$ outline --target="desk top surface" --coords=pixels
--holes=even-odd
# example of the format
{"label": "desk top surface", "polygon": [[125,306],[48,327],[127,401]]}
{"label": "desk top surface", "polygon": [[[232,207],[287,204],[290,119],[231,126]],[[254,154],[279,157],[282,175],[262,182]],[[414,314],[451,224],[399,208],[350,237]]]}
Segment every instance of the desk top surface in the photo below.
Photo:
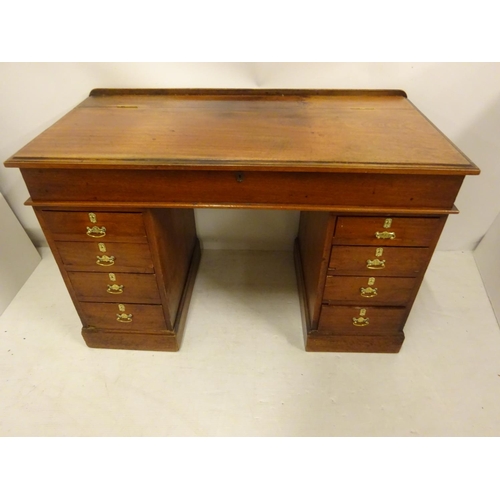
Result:
{"label": "desk top surface", "polygon": [[262,90],[153,90],[97,89],[79,105],[38,136],[6,162],[6,166],[28,168],[140,168],[223,169],[258,169],[300,171],[328,171],[377,170],[406,173],[475,174],[480,170],[417,110],[402,91]]}

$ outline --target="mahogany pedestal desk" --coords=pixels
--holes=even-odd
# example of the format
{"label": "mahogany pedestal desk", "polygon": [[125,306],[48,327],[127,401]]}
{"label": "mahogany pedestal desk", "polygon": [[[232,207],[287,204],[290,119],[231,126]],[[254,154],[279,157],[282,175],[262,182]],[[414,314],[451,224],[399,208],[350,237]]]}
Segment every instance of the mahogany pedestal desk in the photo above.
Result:
{"label": "mahogany pedestal desk", "polygon": [[478,174],[479,170],[409,102],[404,91],[278,90],[95,89],[88,98],[9,159],[4,165],[20,168],[31,197],[27,203],[33,206],[83,325],[82,334],[89,347],[178,351],[200,256],[193,208],[246,208],[302,211],[294,252],[307,351],[398,352],[404,339],[403,328],[448,215],[457,212],[454,202],[465,175]]}

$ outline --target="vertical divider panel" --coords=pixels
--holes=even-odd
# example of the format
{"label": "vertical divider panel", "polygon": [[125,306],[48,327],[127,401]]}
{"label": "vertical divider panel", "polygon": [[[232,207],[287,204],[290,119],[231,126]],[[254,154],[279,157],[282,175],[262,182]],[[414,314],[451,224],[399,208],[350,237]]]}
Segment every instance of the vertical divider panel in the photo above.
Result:
{"label": "vertical divider panel", "polygon": [[334,226],[336,218],[329,212],[302,211],[300,215],[299,230],[298,239],[304,280],[305,298],[309,315],[309,324],[312,331],[317,328],[321,306],[329,259]]}
{"label": "vertical divider panel", "polygon": [[162,300],[167,328],[172,331],[174,330],[177,316],[188,277],[190,266],[197,241],[194,213],[194,209],[148,209],[144,211],[144,218],[158,285]]}

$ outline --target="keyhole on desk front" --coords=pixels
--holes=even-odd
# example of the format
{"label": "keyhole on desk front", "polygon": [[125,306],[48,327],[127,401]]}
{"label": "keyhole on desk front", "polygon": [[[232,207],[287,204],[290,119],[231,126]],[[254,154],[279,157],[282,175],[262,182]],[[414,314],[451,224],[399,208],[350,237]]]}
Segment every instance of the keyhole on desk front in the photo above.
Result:
{"label": "keyhole on desk front", "polygon": [[236,174],[236,178],[237,182],[241,183],[242,181],[243,183],[244,178],[244,174],[241,172],[237,172]]}

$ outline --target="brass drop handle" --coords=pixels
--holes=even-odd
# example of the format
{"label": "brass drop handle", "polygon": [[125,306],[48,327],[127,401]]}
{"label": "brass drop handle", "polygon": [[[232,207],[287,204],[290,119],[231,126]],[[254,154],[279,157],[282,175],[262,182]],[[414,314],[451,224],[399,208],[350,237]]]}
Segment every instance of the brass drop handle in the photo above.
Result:
{"label": "brass drop handle", "polygon": [[131,314],[122,313],[120,314],[117,313],[117,321],[124,323],[128,323],[132,322],[132,319],[133,315]]}
{"label": "brass drop handle", "polygon": [[360,290],[361,297],[370,298],[377,296],[378,290],[377,288],[367,287],[361,287]]}
{"label": "brass drop handle", "polygon": [[377,270],[384,269],[385,267],[385,260],[381,260],[377,258],[372,260],[370,259],[367,260],[367,265],[365,266],[369,269]]}
{"label": "brass drop handle", "polygon": [[369,318],[362,317],[358,317],[358,318],[353,317],[352,319],[353,323],[354,326],[361,327],[368,326],[369,324]]}
{"label": "brass drop handle", "polygon": [[124,285],[113,284],[113,285],[108,284],[107,287],[107,293],[114,294],[119,294],[123,293]]}
{"label": "brass drop handle", "polygon": [[113,256],[108,256],[104,255],[102,256],[96,256],[97,259],[96,264],[104,267],[108,267],[114,265],[115,263],[115,257]]}
{"label": "brass drop handle", "polygon": [[393,240],[397,237],[396,236],[395,232],[391,232],[385,231],[381,232],[377,231],[375,234],[376,238],[379,239],[388,239]]}
{"label": "brass drop handle", "polygon": [[91,228],[87,226],[87,229],[86,234],[91,237],[96,238],[100,238],[105,236],[106,234],[106,229],[104,226],[100,227],[94,226]]}

